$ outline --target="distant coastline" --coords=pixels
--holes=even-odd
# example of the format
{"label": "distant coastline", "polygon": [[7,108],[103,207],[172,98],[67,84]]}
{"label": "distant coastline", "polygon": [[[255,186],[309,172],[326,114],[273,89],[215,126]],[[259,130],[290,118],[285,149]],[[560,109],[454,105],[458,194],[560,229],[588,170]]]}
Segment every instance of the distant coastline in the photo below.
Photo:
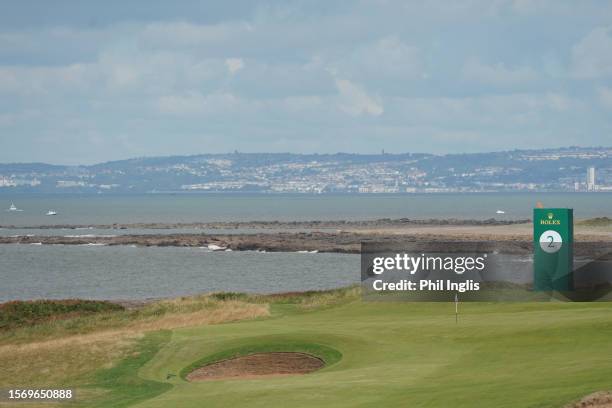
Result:
{"label": "distant coastline", "polygon": [[82,166],[54,165],[39,163],[18,163],[0,164],[0,191],[53,193],[60,192],[113,194],[118,193],[153,193],[214,192],[331,194],[338,193],[381,194],[500,192],[537,192],[612,191],[612,147],[572,147],[560,148],[438,155],[428,153],[334,154],[250,153],[206,154],[198,155],[136,158]]}

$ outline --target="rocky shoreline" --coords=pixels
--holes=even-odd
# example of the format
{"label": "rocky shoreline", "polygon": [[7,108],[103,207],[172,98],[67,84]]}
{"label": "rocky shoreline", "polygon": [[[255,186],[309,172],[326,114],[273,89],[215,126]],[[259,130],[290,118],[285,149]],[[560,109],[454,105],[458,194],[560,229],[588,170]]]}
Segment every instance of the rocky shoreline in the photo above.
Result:
{"label": "rocky shoreline", "polygon": [[[312,232],[310,233],[273,233],[212,235],[200,234],[134,235],[91,237],[82,238],[76,237],[40,236],[0,237],[0,244],[79,245],[106,245],[110,246],[131,245],[146,247],[200,247],[215,251],[226,251],[305,252],[360,254],[362,243],[393,244],[414,242],[422,245],[446,248],[452,248],[455,242],[458,248],[473,245],[482,249],[489,247],[504,253],[521,253],[528,254],[532,252],[532,244],[531,237],[524,235],[506,235],[502,236],[480,235],[457,235],[423,234],[418,235],[344,232],[336,233]],[[586,255],[601,252],[608,252],[606,248],[612,240],[602,240],[598,237],[583,236],[583,240],[575,243],[575,255]],[[602,241],[606,246],[601,246]]]}
{"label": "rocky shoreline", "polygon": [[[181,224],[117,224],[98,226],[84,226],[99,229],[126,229],[125,234],[109,235],[26,235],[0,236],[0,244],[86,245],[131,245],[147,247],[202,247],[214,250],[285,252],[302,251],[336,253],[359,253],[363,242],[479,242],[497,242],[514,243],[525,249],[532,244],[531,223],[527,220],[460,220],[456,219],[434,220],[385,219],[372,221],[297,221],[293,222],[271,221]],[[580,226],[575,235],[577,242],[612,242],[612,231],[588,226]],[[156,228],[162,229],[189,228],[210,229],[205,233],[190,232],[168,233],[154,232]],[[34,227],[35,228],[75,229],[85,227],[73,225],[57,226]],[[130,234],[129,229],[151,229],[147,234]],[[215,229],[226,230],[219,234],[209,231]],[[236,233],[226,231],[236,229]]]}
{"label": "rocky shoreline", "polygon": [[359,253],[361,242],[365,238],[362,234],[350,233],[334,233],[312,232],[311,233],[229,234],[218,235],[196,234],[168,234],[126,235],[107,237],[81,237],[37,236],[0,237],[0,244],[33,244],[56,245],[127,245],[167,247],[204,247],[219,250],[230,249],[236,251],[252,250],[274,252],[309,251],[344,253]]}
{"label": "rocky shoreline", "polygon": [[214,250],[285,252],[305,251],[335,253],[359,253],[363,242],[433,242],[501,242],[518,244],[526,250],[531,244],[530,236],[520,235],[490,236],[486,235],[452,235],[428,234],[409,235],[405,234],[364,233],[348,232],[329,233],[323,232],[309,232],[307,233],[269,233],[247,234],[225,234],[219,235],[195,234],[134,235],[87,237],[37,236],[0,237],[0,244],[33,244],[56,245],[132,245],[148,247],[202,247]]}

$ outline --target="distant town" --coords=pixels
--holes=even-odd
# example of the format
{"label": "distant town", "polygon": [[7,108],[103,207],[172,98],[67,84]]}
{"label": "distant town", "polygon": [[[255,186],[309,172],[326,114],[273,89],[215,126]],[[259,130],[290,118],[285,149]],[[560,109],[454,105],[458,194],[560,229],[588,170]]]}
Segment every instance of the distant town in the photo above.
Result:
{"label": "distant town", "polygon": [[485,192],[557,191],[562,192],[612,192],[612,147],[569,147],[556,149],[534,150],[519,150],[487,153],[439,155],[415,153],[363,155],[342,153],[334,154],[246,153],[213,154],[129,159],[86,166],[65,166],[36,163],[0,164],[0,194],[13,193],[165,193],[226,192],[323,194],[328,193],[396,194],[405,193]]}

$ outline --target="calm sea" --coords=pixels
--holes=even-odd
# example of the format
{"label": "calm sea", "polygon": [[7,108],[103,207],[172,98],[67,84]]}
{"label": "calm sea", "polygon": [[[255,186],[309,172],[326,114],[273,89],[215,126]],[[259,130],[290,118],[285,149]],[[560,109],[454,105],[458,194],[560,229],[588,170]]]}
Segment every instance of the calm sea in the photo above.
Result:
{"label": "calm sea", "polygon": [[[500,219],[530,218],[534,205],[540,200],[546,207],[569,207],[575,209],[575,218],[602,216],[612,217],[612,193],[543,193],[449,194],[377,195],[263,195],[229,194],[101,196],[20,195],[12,197],[4,193],[0,198],[0,209],[7,209],[13,201],[22,212],[0,211],[0,226],[13,225],[23,226],[61,224],[78,224],[82,225],[124,223],[156,222],[160,223],[271,220],[361,220],[383,218],[411,218],[415,219],[440,218],[483,219],[494,217]],[[44,216],[50,208],[59,214],[54,216]],[[504,210],[505,214],[496,214],[496,210]]]}
{"label": "calm sea", "polygon": [[236,252],[212,252],[199,248],[161,247],[33,245],[0,245],[1,273],[0,302],[19,299],[63,298],[114,299],[140,299],[178,296],[216,291],[230,291],[267,293],[335,288],[360,283],[360,259],[358,255],[335,254]]}
{"label": "calm sea", "polygon": [[[57,298],[134,299],[168,297],[215,291],[235,291],[263,293],[333,288],[359,283],[359,256],[338,254],[265,253],[249,252],[212,252],[199,248],[104,246],[0,245],[0,302],[15,299]],[[96,196],[0,196],[0,225],[30,226],[60,224],[84,225],[151,222],[163,223],[268,220],[361,220],[383,218],[447,218],[482,219],[494,217],[500,219],[529,218],[534,204],[539,201],[550,207],[573,207],[577,218],[604,216],[612,217],[612,194],[469,194],[405,195],[338,195],[334,196],[201,194],[197,195]],[[209,231],[189,229],[170,230],[20,229],[0,228],[0,235],[50,234],[55,235],[112,235],[124,233],[205,232]],[[23,211],[17,212],[4,211],[12,202]],[[56,216],[44,216],[50,208],[58,212]],[[506,211],[503,215],[496,214],[496,210]],[[244,232],[239,230],[222,231],[215,232]]]}

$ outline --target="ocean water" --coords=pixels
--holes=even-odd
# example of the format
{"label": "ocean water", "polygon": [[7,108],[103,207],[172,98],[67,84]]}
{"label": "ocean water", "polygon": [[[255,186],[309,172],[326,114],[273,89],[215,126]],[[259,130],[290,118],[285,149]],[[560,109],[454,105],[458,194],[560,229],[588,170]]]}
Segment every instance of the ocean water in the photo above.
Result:
{"label": "ocean water", "polygon": [[[30,237],[43,236],[57,236],[78,238],[99,237],[111,237],[123,235],[153,235],[176,234],[252,234],[265,233],[290,232],[308,232],[312,229],[300,228],[196,228],[124,228],[126,229],[112,228],[79,227],[41,228],[32,227],[14,228],[4,228],[0,227],[0,237],[19,237],[26,236]],[[333,232],[338,230],[333,228],[318,228],[315,230],[325,232]]]}
{"label": "ocean water", "polygon": [[[35,229],[3,228],[7,226],[127,224],[132,223],[160,223],[271,220],[363,220],[383,218],[412,218],[513,219],[530,218],[534,204],[539,201],[550,207],[574,207],[576,219],[603,216],[612,217],[612,194],[454,194],[408,195],[252,195],[230,194],[109,196],[74,196],[40,195],[0,196],[0,235],[116,235],[128,233],[201,233],[260,232],[256,230],[199,230],[192,228],[168,229],[131,229],[127,230],[82,228]],[[102,246],[0,245],[0,302],[15,299],[59,298],[134,299],[168,297],[215,291],[238,291],[263,293],[335,288],[359,282],[359,256],[338,254],[263,253],[251,252],[212,252],[198,248]],[[4,211],[12,201],[23,211],[17,212]],[[44,216],[49,209],[57,211],[57,216]],[[495,214],[498,209],[506,211],[503,215]]]}
{"label": "ocean water", "polygon": [[360,279],[360,259],[358,255],[314,253],[212,252],[199,248],[161,247],[34,245],[0,245],[1,273],[0,302],[11,300],[77,298],[118,300],[169,297],[219,291],[232,291],[258,293],[272,293],[336,288],[358,283]]}
{"label": "ocean water", "polygon": [[[167,194],[127,196],[93,196],[27,195],[11,196],[4,193],[0,198],[0,226],[26,226],[68,224],[88,225],[122,223],[161,223],[272,220],[290,221],[323,220],[363,220],[383,218],[408,218],[417,219],[440,218],[481,219],[491,218],[506,219],[530,218],[536,202],[540,201],[547,207],[574,207],[576,219],[600,216],[612,217],[612,193],[531,193],[443,194],[367,195],[286,195],[222,194]],[[18,212],[1,211],[10,206],[11,202],[24,211]],[[44,216],[49,209],[57,211],[57,216]],[[496,214],[496,210],[506,211],[503,215]]]}

